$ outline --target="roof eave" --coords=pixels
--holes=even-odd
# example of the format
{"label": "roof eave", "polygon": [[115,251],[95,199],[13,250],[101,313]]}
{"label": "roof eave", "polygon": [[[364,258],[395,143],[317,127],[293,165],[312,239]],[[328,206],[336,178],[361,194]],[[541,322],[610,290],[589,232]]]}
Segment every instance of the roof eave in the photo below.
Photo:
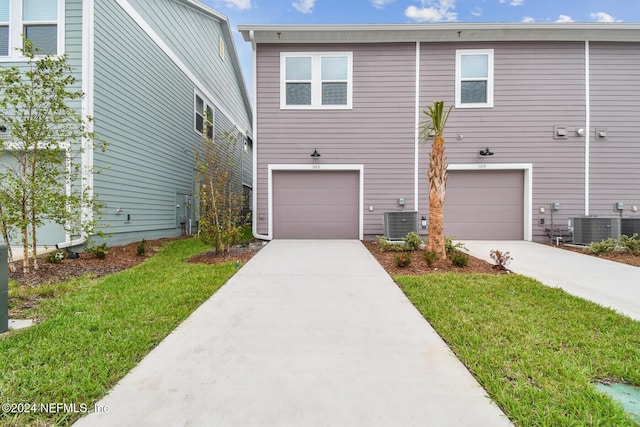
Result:
{"label": "roof eave", "polygon": [[250,32],[253,32],[256,43],[360,43],[383,42],[451,42],[492,41],[611,41],[640,42],[640,24],[612,23],[559,23],[549,24],[527,23],[444,23],[442,24],[383,24],[361,25],[239,25],[238,29],[246,41],[250,41]]}

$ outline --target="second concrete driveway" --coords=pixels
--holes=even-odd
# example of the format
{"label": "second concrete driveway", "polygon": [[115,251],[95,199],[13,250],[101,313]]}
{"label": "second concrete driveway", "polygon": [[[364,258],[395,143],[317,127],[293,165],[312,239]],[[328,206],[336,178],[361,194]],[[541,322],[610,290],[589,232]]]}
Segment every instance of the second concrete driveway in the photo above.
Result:
{"label": "second concrete driveway", "polygon": [[469,249],[471,255],[494,263],[490,258],[490,250],[508,251],[514,260],[508,267],[513,272],[534,278],[548,286],[561,288],[569,293],[611,308],[636,320],[640,320],[640,268],[537,243],[522,241],[464,241],[464,245]]}
{"label": "second concrete driveway", "polygon": [[109,407],[109,413],[90,414],[77,424],[84,426],[386,426],[506,426],[510,424],[499,408],[488,399],[485,392],[359,241],[295,241],[277,240],[268,244],[222,288],[157,347],[98,404]]}

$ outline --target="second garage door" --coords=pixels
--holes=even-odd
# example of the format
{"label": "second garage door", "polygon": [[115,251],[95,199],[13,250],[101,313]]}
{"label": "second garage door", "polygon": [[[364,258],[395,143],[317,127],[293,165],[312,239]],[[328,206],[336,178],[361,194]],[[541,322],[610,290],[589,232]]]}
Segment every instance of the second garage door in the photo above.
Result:
{"label": "second garage door", "polygon": [[273,232],[274,238],[290,239],[357,239],[359,235],[359,171],[273,171]]}
{"label": "second garage door", "polygon": [[522,240],[524,232],[524,173],[520,170],[499,170],[495,171],[450,171],[447,183],[445,205],[445,235],[454,236],[458,239],[481,240]]}

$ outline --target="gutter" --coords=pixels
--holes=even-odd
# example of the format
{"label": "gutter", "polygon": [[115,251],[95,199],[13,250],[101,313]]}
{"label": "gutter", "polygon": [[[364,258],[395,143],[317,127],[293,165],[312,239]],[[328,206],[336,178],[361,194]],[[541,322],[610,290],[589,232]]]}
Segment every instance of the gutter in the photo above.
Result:
{"label": "gutter", "polygon": [[253,54],[253,68],[254,72],[253,87],[253,98],[252,103],[253,113],[252,118],[253,126],[253,157],[252,161],[253,167],[253,171],[252,184],[254,191],[252,203],[252,234],[256,239],[265,240],[273,240],[270,235],[259,234],[257,231],[257,196],[258,182],[257,178],[258,174],[257,165],[258,141],[257,110],[257,74],[256,70],[257,64],[257,44],[254,35],[254,30],[249,30],[249,38],[251,42]]}

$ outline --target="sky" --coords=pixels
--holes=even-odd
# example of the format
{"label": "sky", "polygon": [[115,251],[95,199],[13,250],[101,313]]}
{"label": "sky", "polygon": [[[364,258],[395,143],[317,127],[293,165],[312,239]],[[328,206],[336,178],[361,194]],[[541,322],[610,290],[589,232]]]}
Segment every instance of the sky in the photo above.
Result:
{"label": "sky", "polygon": [[394,23],[497,22],[559,23],[582,22],[615,22],[640,23],[640,2],[636,0],[199,0],[204,4],[227,16],[235,36],[235,42],[245,79],[250,93],[253,79],[251,46],[237,33],[237,26],[243,24],[371,24]]}

